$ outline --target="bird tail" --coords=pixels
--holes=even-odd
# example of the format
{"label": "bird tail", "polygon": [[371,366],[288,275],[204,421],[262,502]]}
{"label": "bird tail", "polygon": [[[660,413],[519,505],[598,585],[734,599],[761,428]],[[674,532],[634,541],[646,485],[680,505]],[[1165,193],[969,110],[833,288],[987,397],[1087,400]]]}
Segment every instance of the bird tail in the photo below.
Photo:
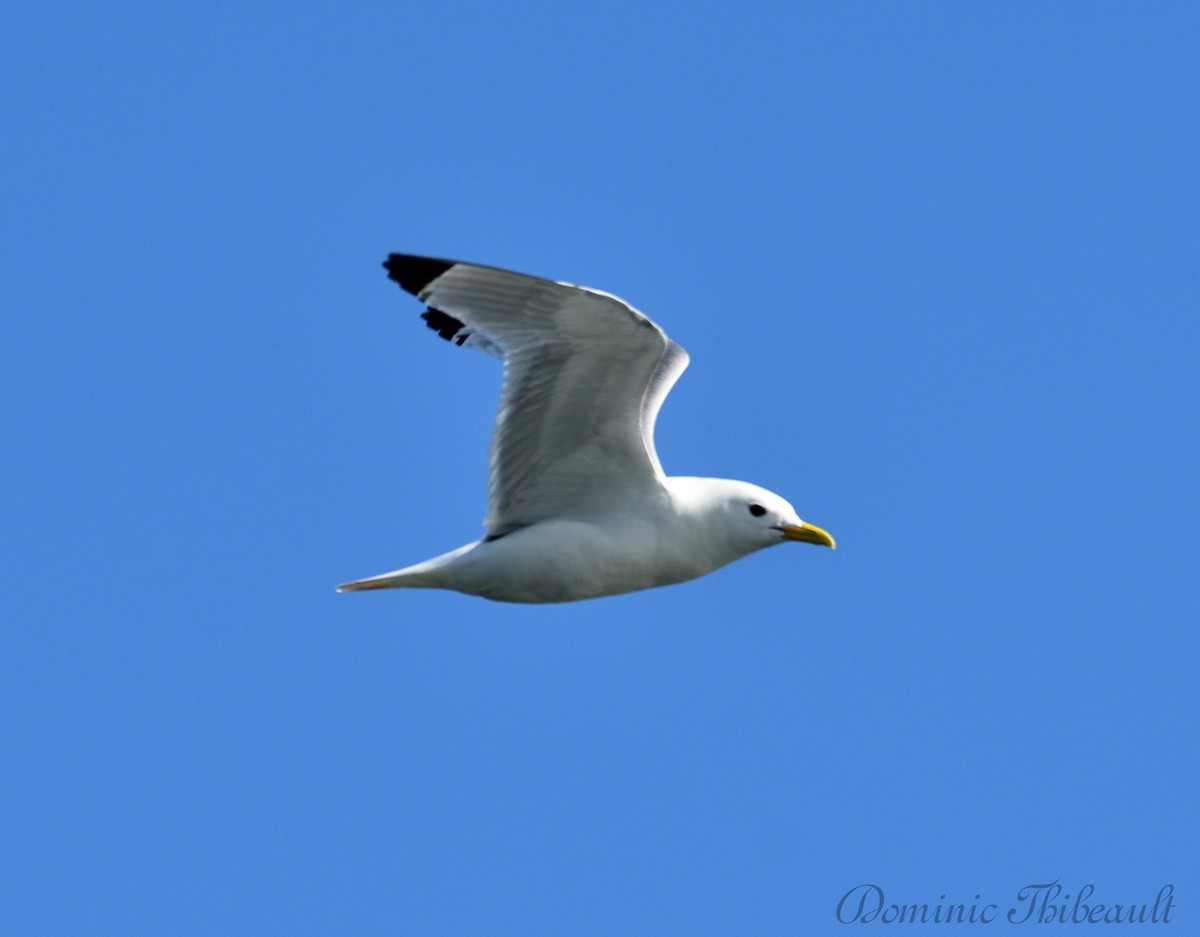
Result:
{"label": "bird tail", "polygon": [[336,586],[336,591],[340,593],[378,589],[405,587],[416,583],[406,582],[409,577],[402,571],[392,572],[343,583]]}
{"label": "bird tail", "polygon": [[393,588],[454,588],[453,573],[453,562],[477,544],[469,544],[458,549],[415,565],[391,572],[339,584],[336,588],[338,593]]}

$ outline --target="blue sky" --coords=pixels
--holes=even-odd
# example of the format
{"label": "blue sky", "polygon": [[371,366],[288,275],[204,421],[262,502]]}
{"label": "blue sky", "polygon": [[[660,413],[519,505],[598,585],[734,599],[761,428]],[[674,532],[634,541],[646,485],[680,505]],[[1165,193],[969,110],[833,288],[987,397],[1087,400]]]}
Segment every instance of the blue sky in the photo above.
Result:
{"label": "blue sky", "polygon": [[[1009,908],[1027,883],[1095,884],[1095,902],[1150,902],[1166,883],[1176,887],[1176,930],[1196,927],[1197,429],[1200,13],[1192,4],[350,4],[24,4],[3,12],[2,284],[8,316],[0,423],[7,445],[4,504],[0,921],[9,934],[832,934],[887,927],[838,924],[834,907],[852,886],[873,882],[895,903],[981,900]],[[461,258],[603,288],[641,307],[693,356],[659,420],[658,449],[668,472],[744,478],[778,491],[839,539],[838,551],[780,546],[690,584],[575,605],[520,608],[434,591],[336,596],[334,583],[402,566],[475,539],[484,509],[485,452],[500,376],[496,362],[439,343],[378,265],[390,250]]]}

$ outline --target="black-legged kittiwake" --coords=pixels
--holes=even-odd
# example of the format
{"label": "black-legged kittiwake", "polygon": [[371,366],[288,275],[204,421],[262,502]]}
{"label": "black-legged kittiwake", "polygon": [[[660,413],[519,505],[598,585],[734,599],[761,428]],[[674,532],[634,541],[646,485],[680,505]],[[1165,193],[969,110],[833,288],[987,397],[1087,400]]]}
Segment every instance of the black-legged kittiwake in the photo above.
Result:
{"label": "black-legged kittiwake", "polygon": [[339,591],[408,587],[449,589],[502,601],[534,603],[561,602],[615,594],[694,579],[760,549],[790,540],[834,547],[834,539],[821,528],[801,520],[786,499],[742,480],[665,476],[654,447],[653,432],[660,405],[690,359],[646,316],[616,297],[603,292],[480,265],[392,253],[384,264],[389,277],[428,306],[421,318],[445,340],[494,355],[504,361],[504,382],[490,448],[489,498],[483,539],[416,565],[337,586]]}

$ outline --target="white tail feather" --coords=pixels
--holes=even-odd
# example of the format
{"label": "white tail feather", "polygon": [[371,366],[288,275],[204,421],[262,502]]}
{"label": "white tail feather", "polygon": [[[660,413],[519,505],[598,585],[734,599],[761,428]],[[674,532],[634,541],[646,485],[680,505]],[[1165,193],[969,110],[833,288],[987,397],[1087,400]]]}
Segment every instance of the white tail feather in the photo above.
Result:
{"label": "white tail feather", "polygon": [[387,573],[339,584],[335,590],[340,593],[391,588],[454,588],[452,570],[447,568],[451,566],[455,560],[477,545],[473,543],[450,552],[415,565]]}

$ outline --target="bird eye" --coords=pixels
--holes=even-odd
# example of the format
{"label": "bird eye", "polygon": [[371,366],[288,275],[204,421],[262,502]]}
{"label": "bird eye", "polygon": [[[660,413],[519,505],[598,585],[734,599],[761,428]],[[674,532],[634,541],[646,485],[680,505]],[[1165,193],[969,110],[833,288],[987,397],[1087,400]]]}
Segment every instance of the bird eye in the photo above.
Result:
{"label": "bird eye", "polygon": [[749,504],[749,512],[755,517],[763,517],[767,512],[763,506],[756,503]]}

